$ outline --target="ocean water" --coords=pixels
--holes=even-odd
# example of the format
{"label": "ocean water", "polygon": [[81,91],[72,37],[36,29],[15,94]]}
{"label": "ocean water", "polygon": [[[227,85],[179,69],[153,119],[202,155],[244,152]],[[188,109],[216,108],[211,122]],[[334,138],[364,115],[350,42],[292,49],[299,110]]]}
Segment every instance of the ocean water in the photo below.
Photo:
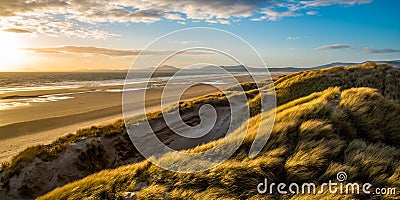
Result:
{"label": "ocean water", "polygon": [[124,80],[126,76],[126,73],[120,72],[0,72],[0,91],[20,90],[29,89],[36,90],[41,88],[39,87],[44,87],[44,89],[48,89],[54,87],[57,89],[57,87],[73,87],[80,86],[84,85],[89,86],[93,85],[94,86],[104,82],[111,81],[111,82],[116,81]]}
{"label": "ocean water", "polygon": [[[125,83],[132,84],[147,82],[147,73],[141,73],[139,72],[129,75],[129,79],[126,80],[126,73],[122,72],[0,72],[0,110],[8,110],[19,107],[32,105],[34,103],[42,103],[66,100],[74,98],[75,94],[100,92],[107,93],[123,92],[122,87]],[[214,77],[220,77],[225,75],[217,74],[183,74],[173,78],[177,81],[171,84],[193,84],[197,83],[210,84],[230,84]],[[36,91],[45,91],[47,90],[60,90],[60,93],[45,95],[30,96],[18,95],[8,95],[7,93],[19,94],[17,92]],[[152,81],[166,81],[171,77],[171,73],[166,72],[153,75]],[[77,89],[78,87],[80,90],[76,92],[63,93],[61,89]],[[109,88],[105,89],[101,86],[121,86],[120,88]],[[127,89],[130,91],[146,89],[142,87]],[[159,83],[153,83],[148,87],[159,87]],[[86,90],[85,88],[91,88]]]}
{"label": "ocean water", "polygon": [[[0,72],[0,92],[19,91],[45,90],[56,89],[60,89],[82,87],[103,86],[124,85],[127,73],[122,72]],[[226,76],[221,74],[191,74],[187,73],[173,78],[176,80],[193,80],[197,78],[217,77]],[[138,83],[146,81],[148,73],[135,72],[130,74],[127,83]],[[152,76],[152,81],[163,81],[167,80],[171,77],[172,73],[158,73]]]}

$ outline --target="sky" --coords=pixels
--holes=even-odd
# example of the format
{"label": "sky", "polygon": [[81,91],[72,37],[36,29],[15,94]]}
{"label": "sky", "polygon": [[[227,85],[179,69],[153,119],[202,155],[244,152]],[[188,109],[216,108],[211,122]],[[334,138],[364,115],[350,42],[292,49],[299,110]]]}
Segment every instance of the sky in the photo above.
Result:
{"label": "sky", "polygon": [[[139,53],[150,43],[166,34],[182,29],[197,27],[207,27],[219,29],[232,33],[246,41],[256,49],[268,67],[310,67],[333,62],[361,62],[369,60],[400,60],[400,12],[398,12],[400,1],[390,0],[276,0],[192,0],[111,0],[107,1],[93,0],[0,0],[0,71],[69,71],[110,69],[115,70],[128,69]],[[182,67],[205,58],[217,65],[228,65],[229,63],[214,54],[200,51],[196,53],[188,53],[170,63],[177,67]],[[193,40],[187,35],[146,54],[149,59],[191,46],[201,45],[197,40]],[[231,48],[220,48],[224,51],[236,51],[243,54],[239,45],[235,49],[233,43]],[[216,40],[225,41],[223,37]]]}

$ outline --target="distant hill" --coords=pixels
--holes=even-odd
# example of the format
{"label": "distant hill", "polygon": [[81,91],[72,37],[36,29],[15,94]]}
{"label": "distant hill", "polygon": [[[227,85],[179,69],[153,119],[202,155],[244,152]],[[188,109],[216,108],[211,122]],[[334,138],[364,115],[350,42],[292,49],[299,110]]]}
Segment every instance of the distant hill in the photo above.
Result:
{"label": "distant hill", "polygon": [[386,63],[394,67],[399,68],[400,68],[400,60],[394,60],[392,61],[367,61],[359,63],[355,63],[337,62],[331,63],[323,65],[311,67],[313,69],[318,69],[329,68],[335,66],[349,66],[361,64],[372,62],[375,62],[377,64],[381,64]]}
{"label": "distant hill", "polygon": [[[80,70],[76,70],[76,72],[109,72],[114,73],[112,72],[121,73],[127,73],[128,71],[128,69],[125,70],[121,69],[78,69]],[[175,72],[179,70],[180,69],[173,66],[165,65],[158,67],[156,71],[159,72]],[[149,72],[147,71],[152,71],[156,68],[150,67],[149,68],[137,69],[132,69],[130,70],[139,71],[144,71]]]}
{"label": "distant hill", "polygon": [[[268,71],[271,72],[298,72],[313,69],[323,69],[332,67],[337,66],[350,66],[368,63],[373,62],[377,64],[381,64],[386,63],[396,68],[400,68],[400,60],[394,60],[390,61],[367,61],[359,63],[340,62],[336,62],[317,66],[309,67],[268,67]],[[246,68],[244,66],[238,65],[236,66],[219,66],[222,68],[228,71],[229,72],[246,72]],[[194,69],[194,71],[218,71],[215,69],[220,67],[214,66],[205,66],[207,67],[197,68],[199,69]],[[265,70],[261,68],[251,67],[246,67],[249,69],[254,72],[264,72]]]}
{"label": "distant hill", "polygon": [[[328,68],[336,66],[349,66],[362,64],[370,62],[374,62],[377,64],[381,64],[386,63],[396,68],[400,68],[400,60],[393,60],[389,61],[372,61],[358,62],[360,63],[354,62],[335,62],[327,64],[315,66],[305,67],[268,67],[269,72],[298,72],[311,69],[321,69]],[[211,71],[216,72],[219,67],[212,65],[213,66],[208,66],[197,68],[192,68],[186,72],[201,73],[208,73]],[[115,69],[80,69],[75,72],[106,72],[127,73],[129,70]],[[229,72],[244,72],[246,71],[245,67],[240,65],[234,66],[219,66]],[[156,72],[169,72],[169,73],[178,71],[181,69],[174,66],[167,65],[163,65],[156,70]],[[149,68],[137,69],[130,69],[136,71],[143,71],[147,72],[152,71],[156,68],[150,67]],[[251,69],[251,71],[256,72],[264,72],[264,70],[260,68],[254,67],[246,67]]]}
{"label": "distant hill", "polygon": [[311,69],[321,69],[328,68],[336,66],[347,66],[356,65],[360,63],[351,63],[337,62],[333,62],[335,63],[331,63],[318,66],[311,67]]}
{"label": "distant hill", "polygon": [[246,71],[246,69],[245,67],[241,65],[233,66],[221,66],[209,65],[211,66],[207,66],[198,68],[194,68],[190,69],[191,71],[202,72],[208,72],[212,71],[216,72],[220,71],[221,68],[229,72],[242,72]]}
{"label": "distant hill", "polygon": [[161,66],[156,68],[152,67],[141,69],[133,69],[131,70],[144,71],[151,71],[155,70],[157,72],[175,72],[181,70],[178,68],[173,66],[167,65],[163,65]]}
{"label": "distant hill", "polygon": [[[400,60],[393,60],[391,61],[367,61],[359,63],[353,62],[335,62],[327,64],[317,66],[305,67],[268,67],[268,72],[298,72],[313,69],[321,69],[328,68],[336,66],[349,66],[363,64],[370,62],[374,62],[377,64],[381,64],[386,63],[396,68],[400,68]],[[234,72],[238,73],[247,71],[245,67],[241,65],[231,66],[217,66],[211,65],[206,67],[194,68],[190,69],[185,72],[190,72],[198,74],[213,72],[217,72],[220,71],[216,68],[222,68],[229,72]],[[179,71],[181,69],[176,67],[168,65],[164,65],[157,68],[156,72],[166,72],[170,73]],[[126,72],[129,70],[95,69],[90,70],[86,69],[82,69],[77,71],[86,72]],[[266,71],[262,68],[252,67],[246,67],[253,72],[262,72]],[[147,72],[152,71],[156,68],[150,67],[149,68],[139,69],[130,69],[136,71],[143,71]]]}
{"label": "distant hill", "polygon": [[392,66],[398,68],[400,68],[400,60],[396,60],[392,61],[385,61],[387,62],[383,61],[379,61],[377,62],[378,64],[387,63]]}
{"label": "distant hill", "polygon": [[127,73],[128,70],[116,69],[80,69],[73,72],[90,72],[88,73],[92,72],[97,73],[95,72],[106,73]]}
{"label": "distant hill", "polygon": [[[247,67],[247,69],[243,66],[242,65],[238,65],[236,66],[218,66],[220,67],[214,66],[208,66],[196,69],[192,69],[195,71],[217,71],[216,67],[217,68],[222,68],[229,72],[246,72],[248,68],[251,72],[265,72],[265,68]],[[286,67],[279,68],[275,67],[268,67],[268,71],[271,72],[296,72],[305,70],[308,68],[304,68]]]}

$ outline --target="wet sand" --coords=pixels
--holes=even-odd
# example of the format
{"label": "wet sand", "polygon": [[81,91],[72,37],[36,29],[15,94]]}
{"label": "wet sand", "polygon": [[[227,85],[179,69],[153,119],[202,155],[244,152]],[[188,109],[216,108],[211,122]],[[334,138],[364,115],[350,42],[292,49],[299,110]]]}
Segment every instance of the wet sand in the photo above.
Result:
{"label": "wet sand", "polygon": [[[49,143],[61,136],[72,133],[81,128],[107,124],[122,118],[122,93],[106,93],[98,92],[96,93],[88,93],[71,95],[75,98],[55,102],[35,103],[30,106],[22,107],[9,110],[4,110],[0,111],[1,126],[0,127],[0,161],[6,161],[27,147],[34,145]],[[147,90],[146,107],[146,111],[152,111],[160,109],[160,95],[163,88],[151,88]],[[201,85],[192,88],[186,92],[181,98],[182,100],[189,99],[208,94],[218,89],[205,85]],[[143,114],[141,100],[132,100],[130,107],[131,114]],[[165,103],[170,104],[174,103],[172,96],[164,98]],[[46,91],[41,91],[38,93],[46,93]],[[72,92],[70,91],[57,91],[60,92]]]}

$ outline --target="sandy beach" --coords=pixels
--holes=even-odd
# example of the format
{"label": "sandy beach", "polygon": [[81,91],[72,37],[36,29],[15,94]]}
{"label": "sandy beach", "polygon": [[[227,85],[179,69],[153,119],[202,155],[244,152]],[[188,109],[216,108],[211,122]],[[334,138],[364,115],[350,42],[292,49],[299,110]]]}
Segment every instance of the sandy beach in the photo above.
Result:
{"label": "sandy beach", "polygon": [[[6,110],[0,110],[0,162],[8,161],[19,152],[28,147],[39,144],[47,144],[61,136],[76,132],[76,130],[87,127],[107,124],[122,118],[122,92],[101,92],[109,90],[120,90],[123,86],[104,86],[100,88],[78,88],[51,90],[29,91],[13,92],[0,94],[1,98],[6,99],[26,97],[31,97],[64,93],[68,93],[71,98],[59,101],[40,103],[33,103],[28,106],[24,106]],[[146,99],[147,112],[160,109],[160,96],[164,87],[147,88]],[[185,100],[208,94],[217,91],[217,88],[207,85],[200,84],[190,88],[181,96],[181,100]],[[141,99],[130,100],[132,115],[142,114]],[[181,94],[168,94],[171,96],[163,96],[165,104],[173,104],[175,99],[173,97]],[[225,88],[232,86],[234,84],[223,84],[218,87]],[[173,85],[178,90],[188,85]],[[240,81],[245,82],[250,80],[241,76]],[[82,92],[85,91],[90,91],[95,89],[100,92]],[[130,91],[133,93],[137,92],[139,95],[139,91]]]}

